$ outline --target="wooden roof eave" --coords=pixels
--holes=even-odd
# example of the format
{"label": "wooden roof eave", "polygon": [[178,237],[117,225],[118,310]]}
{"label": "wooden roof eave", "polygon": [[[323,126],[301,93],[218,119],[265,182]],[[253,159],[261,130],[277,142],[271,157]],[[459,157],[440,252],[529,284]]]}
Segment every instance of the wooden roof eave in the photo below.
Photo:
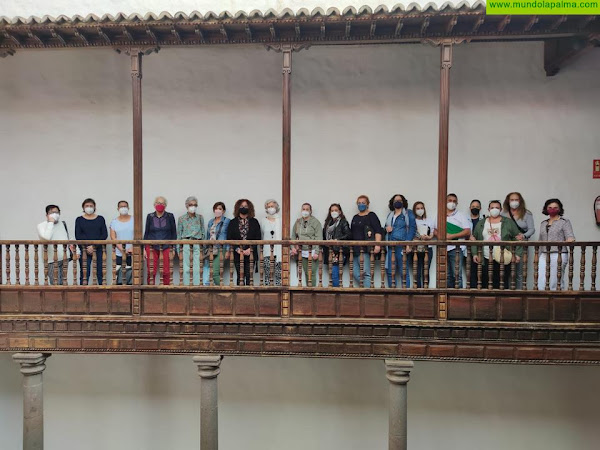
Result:
{"label": "wooden roof eave", "polygon": [[600,21],[597,16],[486,16],[483,4],[479,2],[472,6],[461,4],[456,7],[447,4],[438,9],[430,3],[421,9],[413,3],[406,9],[400,4],[388,10],[384,5],[372,10],[366,6],[358,10],[350,7],[343,10],[315,8],[312,12],[302,9],[295,14],[287,9],[278,14],[272,10],[262,13],[256,10],[248,14],[242,11],[235,14],[224,12],[218,15],[212,12],[202,15],[196,11],[189,15],[183,13],[154,15],[150,13],[143,17],[138,14],[99,17],[95,15],[51,18],[47,16],[11,19],[0,17],[0,50],[6,52],[24,49],[92,48],[154,45],[160,47],[239,44],[303,43],[313,45],[412,43],[430,40],[457,39],[471,41],[543,40],[574,37],[584,38],[600,34]]}

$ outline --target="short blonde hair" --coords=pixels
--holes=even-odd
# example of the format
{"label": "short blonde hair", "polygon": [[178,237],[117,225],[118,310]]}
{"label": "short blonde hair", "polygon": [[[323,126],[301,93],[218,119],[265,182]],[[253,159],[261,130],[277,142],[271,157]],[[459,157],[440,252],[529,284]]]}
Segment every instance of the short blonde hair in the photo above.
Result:
{"label": "short blonde hair", "polygon": [[156,205],[158,203],[159,199],[162,199],[166,207],[168,204],[167,199],[165,197],[161,196],[157,196],[154,201],[154,205]]}
{"label": "short blonde hair", "polygon": [[265,201],[264,206],[266,210],[268,205],[268,204],[273,203],[275,204],[276,211],[279,212],[280,210],[280,206],[278,202],[274,199],[269,199]]}

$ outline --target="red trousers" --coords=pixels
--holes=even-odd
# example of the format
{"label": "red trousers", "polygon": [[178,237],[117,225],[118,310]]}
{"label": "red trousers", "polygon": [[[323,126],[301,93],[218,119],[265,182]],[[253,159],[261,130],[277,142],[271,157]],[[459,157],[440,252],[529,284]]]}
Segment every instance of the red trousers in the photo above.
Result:
{"label": "red trousers", "polygon": [[169,261],[170,248],[158,250],[148,245],[145,246],[147,257],[148,255],[147,261],[148,285],[155,285],[156,275],[160,267],[160,254],[162,251],[163,272],[162,270],[163,284],[168,286],[170,283],[170,259]]}

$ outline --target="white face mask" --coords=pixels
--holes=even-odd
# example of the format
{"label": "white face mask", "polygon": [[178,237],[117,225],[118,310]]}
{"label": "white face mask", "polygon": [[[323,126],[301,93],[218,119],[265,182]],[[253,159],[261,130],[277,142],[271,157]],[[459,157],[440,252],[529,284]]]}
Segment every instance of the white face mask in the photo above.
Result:
{"label": "white face mask", "polygon": [[494,218],[498,217],[500,214],[500,209],[498,208],[492,208],[488,211],[490,212],[490,216]]}
{"label": "white face mask", "polygon": [[305,218],[309,217],[310,216],[310,212],[306,210],[303,210],[301,213],[302,217]]}
{"label": "white face mask", "polygon": [[456,209],[457,204],[453,202],[447,202],[447,209],[452,211]]}
{"label": "white face mask", "polygon": [[340,213],[336,211],[332,211],[334,212],[331,212],[331,216],[334,220],[338,218],[340,215]]}
{"label": "white face mask", "polygon": [[422,217],[423,216],[425,212],[424,209],[416,209],[415,212],[418,217]]}
{"label": "white face mask", "polygon": [[95,212],[95,208],[93,207],[86,207],[85,206],[84,211],[87,215],[91,215]]}
{"label": "white face mask", "polygon": [[223,210],[219,209],[215,209],[217,210],[214,210],[214,214],[217,218],[222,216],[223,214]]}
{"label": "white face mask", "polygon": [[121,207],[120,209],[119,207],[119,214],[123,216],[128,215],[129,211],[129,208],[125,207]]}
{"label": "white face mask", "polygon": [[520,206],[520,202],[517,200],[512,200],[514,201],[510,201],[510,206],[512,209],[516,209]]}
{"label": "white face mask", "polygon": [[197,208],[196,206],[189,206],[188,208],[188,212],[192,214],[194,214],[196,212]]}
{"label": "white face mask", "polygon": [[60,214],[58,213],[51,213],[49,216],[54,222],[58,223],[58,222],[60,218]]}
{"label": "white face mask", "polygon": [[272,216],[273,215],[277,214],[275,213],[277,212],[275,207],[270,207],[266,209],[267,214]]}

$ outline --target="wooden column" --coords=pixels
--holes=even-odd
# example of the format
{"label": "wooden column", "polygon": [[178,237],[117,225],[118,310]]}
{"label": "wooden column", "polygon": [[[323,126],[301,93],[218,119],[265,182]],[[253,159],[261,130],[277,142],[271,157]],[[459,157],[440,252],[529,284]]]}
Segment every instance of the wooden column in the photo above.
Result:
{"label": "wooden column", "polygon": [[[437,207],[438,215],[438,239],[442,241],[446,240],[446,204],[448,176],[448,151],[449,107],[449,80],[450,70],[452,63],[452,43],[443,41],[440,44],[441,58],[440,97],[439,126],[438,180],[438,203]],[[437,251],[437,288],[446,288],[447,282],[447,248],[444,246],[438,246]],[[440,294],[438,305],[438,317],[445,320],[447,316],[447,294]]]}
{"label": "wooden column", "polygon": [[414,365],[413,361],[407,360],[393,360],[385,360],[386,370],[386,376],[389,382],[390,401],[389,408],[389,450],[407,450],[407,384],[410,378],[410,373]]}
{"label": "wooden column", "polygon": [[220,372],[220,366],[222,359],[222,355],[199,355],[193,357],[193,361],[197,366],[199,375],[201,379],[201,401],[200,424],[200,433],[201,441],[200,450],[218,450],[218,392],[217,377]]}
{"label": "wooden column", "polygon": [[50,354],[36,353],[18,353],[13,355],[13,360],[20,365],[20,370],[23,375],[23,450],[42,450],[44,446],[43,405],[43,372],[46,368],[45,363]]}

